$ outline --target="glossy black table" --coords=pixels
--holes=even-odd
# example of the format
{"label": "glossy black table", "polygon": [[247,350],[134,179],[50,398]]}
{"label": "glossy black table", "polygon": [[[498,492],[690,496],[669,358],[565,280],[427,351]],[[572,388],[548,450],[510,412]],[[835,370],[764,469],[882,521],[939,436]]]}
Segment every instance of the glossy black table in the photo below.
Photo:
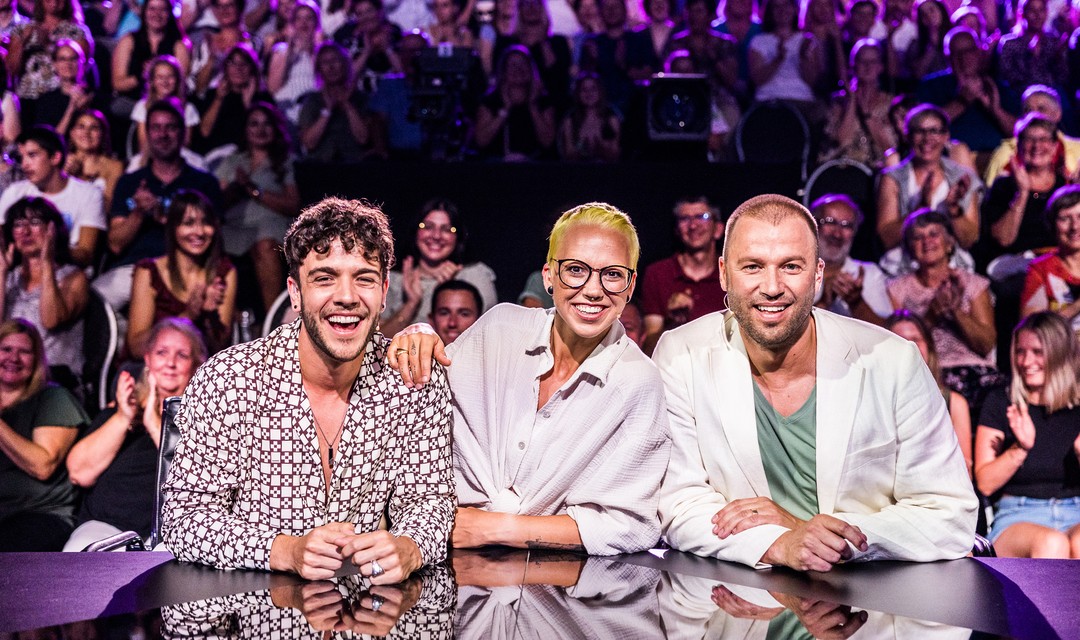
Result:
{"label": "glossy black table", "polygon": [[307,582],[290,575],[243,571],[219,571],[175,562],[168,553],[0,554],[0,637],[321,638],[334,629],[344,636],[388,634],[393,637],[538,638],[784,638],[788,637],[921,638],[1080,638],[1080,561],[973,559],[922,564],[883,562],[842,566],[827,574],[801,574],[783,569],[756,570],[668,550],[609,558],[587,558],[573,555],[491,549],[455,553],[451,563],[431,568],[399,587],[373,587],[347,571],[333,581]]}

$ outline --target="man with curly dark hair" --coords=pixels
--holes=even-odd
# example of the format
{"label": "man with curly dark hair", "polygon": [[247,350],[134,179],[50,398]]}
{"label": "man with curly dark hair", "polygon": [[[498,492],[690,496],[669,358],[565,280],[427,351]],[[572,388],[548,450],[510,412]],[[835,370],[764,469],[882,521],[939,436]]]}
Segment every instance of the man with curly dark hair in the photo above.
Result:
{"label": "man with curly dark hair", "polygon": [[[300,319],[258,340],[233,347],[212,358],[197,372],[188,388],[176,421],[183,434],[165,488],[164,539],[178,559],[227,568],[255,568],[295,572],[308,579],[328,579],[348,560],[375,584],[398,583],[423,565],[444,559],[455,509],[450,443],[451,413],[449,391],[443,371],[434,372],[433,385],[412,393],[385,364],[388,341],[376,331],[394,258],[393,241],[386,215],[366,202],[329,198],[303,211],[286,234],[284,247],[289,269],[288,290]],[[383,513],[388,514],[388,530],[379,529]]]}

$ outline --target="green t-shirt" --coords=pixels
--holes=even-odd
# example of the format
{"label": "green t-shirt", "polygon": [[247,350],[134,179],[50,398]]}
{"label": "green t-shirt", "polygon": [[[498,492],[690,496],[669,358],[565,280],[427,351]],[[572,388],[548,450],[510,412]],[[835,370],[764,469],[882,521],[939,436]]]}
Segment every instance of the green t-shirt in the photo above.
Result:
{"label": "green t-shirt", "polygon": [[780,506],[798,518],[806,520],[819,513],[816,476],[816,386],[802,407],[786,418],[778,414],[755,383],[754,388],[755,408],[759,448],[772,499]]}
{"label": "green t-shirt", "polygon": [[[0,518],[22,511],[52,514],[73,519],[76,500],[76,490],[69,480],[65,465],[61,464],[50,478],[40,481],[29,476],[4,454],[0,452]],[[65,389],[53,384],[48,384],[36,394],[5,410],[0,416],[15,432],[28,439],[32,439],[33,429],[39,426],[54,426],[81,429],[89,423],[89,418],[77,400]]]}

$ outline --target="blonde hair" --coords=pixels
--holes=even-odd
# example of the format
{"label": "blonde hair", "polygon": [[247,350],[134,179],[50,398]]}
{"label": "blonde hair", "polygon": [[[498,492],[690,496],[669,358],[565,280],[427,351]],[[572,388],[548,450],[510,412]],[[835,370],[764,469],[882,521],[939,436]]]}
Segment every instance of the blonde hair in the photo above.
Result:
{"label": "blonde hair", "polygon": [[21,318],[16,318],[0,323],[0,342],[12,335],[22,334],[30,337],[34,359],[33,371],[28,381],[16,402],[20,402],[32,396],[43,388],[48,380],[48,367],[44,349],[43,339],[34,325]]}
{"label": "blonde hair", "polygon": [[743,217],[765,221],[777,226],[784,220],[794,217],[801,219],[806,223],[813,236],[815,253],[814,260],[820,258],[818,231],[818,225],[816,220],[809,210],[794,200],[778,194],[765,194],[749,199],[738,207],[732,214],[727,222],[722,252],[725,262],[728,258],[727,250],[729,241],[733,236],[737,222]]}
{"label": "blonde hair", "polygon": [[1041,343],[1045,363],[1043,368],[1045,377],[1041,395],[1042,404],[1048,413],[1076,406],[1080,400],[1080,390],[1076,367],[1080,354],[1077,344],[1077,339],[1069,324],[1055,312],[1038,312],[1022,320],[1013,331],[1010,359],[1014,373],[1010,387],[1011,402],[1024,406],[1029,403],[1029,392],[1018,372],[1016,360],[1016,347],[1020,333],[1026,331],[1035,335]]}
{"label": "blonde hair", "polygon": [[550,234],[547,261],[549,263],[555,260],[563,239],[570,229],[579,226],[596,226],[616,232],[626,239],[629,250],[629,265],[624,265],[636,271],[640,252],[640,244],[636,230],[628,215],[610,204],[593,202],[575,207],[563,213],[554,225]]}

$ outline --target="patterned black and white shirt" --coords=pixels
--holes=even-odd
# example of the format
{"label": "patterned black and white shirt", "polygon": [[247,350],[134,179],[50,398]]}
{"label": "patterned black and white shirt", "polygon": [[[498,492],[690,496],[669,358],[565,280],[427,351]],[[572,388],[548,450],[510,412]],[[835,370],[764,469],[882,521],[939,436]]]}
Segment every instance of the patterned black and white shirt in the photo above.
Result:
{"label": "patterned black and white shirt", "polygon": [[197,371],[186,391],[176,422],[182,434],[164,487],[163,526],[166,545],[178,559],[223,568],[269,569],[270,548],[277,534],[301,535],[318,526],[333,522],[355,522],[357,532],[376,531],[385,512],[391,533],[408,536],[417,544],[426,565],[444,560],[456,506],[452,469],[450,392],[443,369],[436,367],[430,383],[416,392],[402,385],[400,376],[385,364],[388,341],[378,333],[366,348],[361,369],[352,390],[331,478],[330,492],[326,490],[312,410],[302,384],[298,347],[300,320],[279,328],[265,338],[236,346],[217,354]]}

